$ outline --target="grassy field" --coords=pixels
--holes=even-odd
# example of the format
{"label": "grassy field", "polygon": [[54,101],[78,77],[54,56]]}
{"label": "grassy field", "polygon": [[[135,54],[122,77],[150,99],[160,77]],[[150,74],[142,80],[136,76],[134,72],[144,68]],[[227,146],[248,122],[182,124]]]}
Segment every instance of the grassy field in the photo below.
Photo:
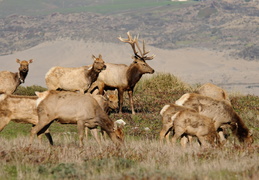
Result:
{"label": "grassy field", "polygon": [[[137,115],[130,115],[129,110],[128,99],[126,98],[123,109],[124,113],[120,115],[115,113],[110,114],[112,119],[124,119],[127,124],[125,127],[125,147],[115,147],[109,139],[105,140],[101,150],[92,138],[86,143],[83,148],[78,148],[78,141],[76,125],[61,125],[57,123],[53,123],[50,128],[55,145],[50,148],[45,137],[40,145],[35,138],[35,143],[30,147],[28,142],[31,125],[11,123],[0,133],[0,179],[218,179],[230,180],[237,179],[256,179],[259,174],[259,145],[258,141],[259,133],[258,109],[259,97],[251,96],[231,95],[231,101],[234,108],[243,119],[246,125],[253,131],[255,142],[251,147],[244,147],[238,143],[236,139],[231,135],[228,142],[224,147],[209,149],[200,148],[196,143],[184,149],[180,147],[179,143],[174,147],[167,145],[160,145],[158,138],[159,133],[161,129],[161,119],[159,112],[165,104],[172,103],[182,95],[187,92],[194,92],[198,86],[191,86],[184,83],[174,76],[169,74],[156,74],[150,78],[142,79],[136,87],[134,99],[136,103]],[[146,130],[147,126],[150,130]]]}
{"label": "grassy field", "polygon": [[74,1],[66,0],[54,0],[56,1],[44,0],[39,1],[31,0],[22,0],[24,1],[16,0],[4,0],[0,2],[0,17],[2,17],[14,14],[34,16],[51,14],[55,12],[66,13],[94,12],[98,13],[107,14],[113,14],[130,11],[140,11],[147,10],[151,8],[165,7],[172,5],[178,7],[179,5],[193,3],[195,2],[174,2],[167,0],[108,0],[101,0],[97,1],[85,0],[72,0]]}

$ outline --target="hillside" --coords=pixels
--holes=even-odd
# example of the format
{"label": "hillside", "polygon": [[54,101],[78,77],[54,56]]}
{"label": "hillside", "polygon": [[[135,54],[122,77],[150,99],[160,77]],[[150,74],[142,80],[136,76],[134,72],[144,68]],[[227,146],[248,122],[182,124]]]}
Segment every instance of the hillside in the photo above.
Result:
{"label": "hillside", "polygon": [[259,59],[258,48],[258,27],[259,19],[258,2],[232,1],[206,1],[200,2],[194,1],[190,1],[182,3],[164,0],[151,2],[143,0],[141,1],[123,1],[115,1],[115,3],[100,1],[91,4],[90,1],[82,1],[78,0],[71,4],[66,1],[54,3],[38,3],[25,7],[26,3],[20,5],[22,10],[9,14],[6,10],[14,5],[4,4],[7,0],[0,3],[5,10],[1,10],[0,29],[0,55],[10,54],[16,51],[24,50],[37,45],[46,41],[51,41],[63,38],[97,42],[118,43],[117,36],[123,34],[127,31],[140,34],[142,38],[149,42],[149,44],[161,49],[174,49],[190,47],[203,48],[220,51],[225,50],[229,50],[230,55],[249,60],[255,60]]}

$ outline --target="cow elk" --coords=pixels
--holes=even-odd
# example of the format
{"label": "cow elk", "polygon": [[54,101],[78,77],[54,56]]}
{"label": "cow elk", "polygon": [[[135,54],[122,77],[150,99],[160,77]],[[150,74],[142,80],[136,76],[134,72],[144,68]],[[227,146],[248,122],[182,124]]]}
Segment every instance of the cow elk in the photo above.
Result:
{"label": "cow elk", "polygon": [[200,114],[208,117],[213,119],[215,121],[214,125],[216,130],[221,126],[225,124],[229,124],[232,128],[233,133],[237,136],[238,140],[242,143],[249,145],[253,143],[253,138],[252,134],[247,127],[243,121],[234,110],[230,104],[228,102],[224,101],[220,101],[207,96],[203,96],[199,94],[193,93],[185,93],[181,98],[176,101],[176,104],[179,105],[191,108],[195,110]]}
{"label": "cow elk", "polygon": [[0,73],[0,93],[5,93],[10,94],[14,93],[14,92],[20,84],[25,82],[25,79],[28,73],[29,69],[29,64],[33,62],[32,58],[30,61],[16,59],[16,62],[20,64],[19,71],[20,72],[16,72],[2,71]]}
{"label": "cow elk", "polygon": [[[89,88],[88,92],[92,92],[97,86],[101,94],[104,94],[104,89],[118,89],[119,103],[119,112],[122,113],[123,95],[124,91],[128,91],[129,98],[131,106],[132,114],[135,114],[133,98],[133,91],[136,84],[139,81],[143,74],[149,73],[152,74],[154,73],[154,69],[151,68],[146,62],[146,60],[152,60],[154,57],[154,55],[148,57],[147,54],[150,52],[145,50],[145,43],[143,40],[143,51],[139,46],[138,37],[132,37],[128,31],[128,39],[124,39],[120,37],[119,38],[120,41],[130,44],[133,50],[134,54],[133,59],[133,63],[128,66],[124,64],[118,64],[106,63],[106,69],[100,73],[96,82]],[[138,50],[137,52],[136,47]]]}
{"label": "cow elk", "polygon": [[[92,94],[91,95],[98,103],[101,108],[108,114],[109,114],[111,110],[114,110],[118,108],[118,97],[116,91],[106,91],[104,95]],[[95,138],[99,145],[101,145],[101,143],[98,134],[98,130],[96,129],[92,129],[91,132],[92,134]],[[85,128],[86,140],[88,139],[88,129],[87,127]],[[101,134],[104,135],[104,133],[102,129],[101,130]],[[115,125],[116,127],[116,122]]]}
{"label": "cow elk", "polygon": [[118,145],[123,144],[123,136],[122,129],[119,128],[115,129],[114,127],[114,123],[109,117],[102,109],[96,100],[89,94],[83,94],[66,91],[50,91],[46,91],[41,93],[37,93],[38,98],[37,103],[37,110],[39,118],[38,124],[32,128],[31,132],[30,141],[32,144],[35,134],[40,134],[44,132],[51,124],[55,120],[62,124],[77,124],[78,131],[79,135],[79,144],[81,148],[83,145],[83,141],[85,126],[91,129],[95,129],[98,125],[105,131],[114,143]]}
{"label": "cow elk", "polygon": [[[2,131],[7,124],[11,121],[13,121],[19,123],[23,123],[35,125],[38,123],[38,117],[36,109],[36,106],[37,96],[22,96],[6,94],[1,94],[0,97],[0,132]],[[51,144],[53,144],[52,138],[49,132],[47,130],[45,134]]]}
{"label": "cow elk", "polygon": [[[210,145],[212,146],[216,143],[218,142],[218,136],[214,127],[214,121],[211,119],[198,113],[198,112],[192,109],[181,106],[175,105],[176,104],[172,104],[168,105],[165,105],[160,112],[161,116],[162,114],[163,120],[162,118],[163,127],[160,133],[160,141],[162,141],[164,137],[168,134],[171,129],[175,132],[172,138],[172,143],[175,144],[176,140],[181,137],[186,136],[196,136],[198,139],[200,144],[204,146]],[[181,141],[182,146],[185,147],[185,143]]]}
{"label": "cow elk", "polygon": [[92,57],[95,62],[91,65],[74,68],[56,67],[52,67],[47,73],[45,77],[46,84],[49,90],[61,90],[76,91],[80,91],[81,94],[84,94],[88,89],[91,85],[97,78],[100,72],[106,68],[105,62],[103,60],[101,54],[97,59],[93,54]]}
{"label": "cow elk", "polygon": [[[224,101],[230,104],[231,106],[231,102],[229,97],[226,91],[220,87],[215,85],[211,83],[205,83],[198,89],[197,93],[203,95],[203,96],[207,96],[218,100],[220,101]],[[226,142],[226,137],[230,136],[227,130],[229,127],[229,125],[222,125],[218,130],[218,131],[220,138],[221,143],[222,143]]]}

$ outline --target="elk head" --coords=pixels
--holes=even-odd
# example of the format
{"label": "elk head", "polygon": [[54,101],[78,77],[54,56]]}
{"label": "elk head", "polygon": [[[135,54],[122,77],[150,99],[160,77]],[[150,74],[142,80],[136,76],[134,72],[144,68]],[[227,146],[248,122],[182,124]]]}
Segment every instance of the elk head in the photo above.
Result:
{"label": "elk head", "polygon": [[19,79],[21,83],[24,83],[24,81],[26,77],[29,70],[29,64],[33,62],[33,61],[31,58],[29,61],[23,60],[22,61],[18,59],[16,59],[16,62],[20,64],[19,71],[18,76],[19,74]]}
{"label": "elk head", "polygon": [[[123,39],[122,37],[118,37],[119,40],[123,42],[128,43],[130,44],[134,53],[134,56],[131,57],[134,59],[133,63],[136,69],[137,68],[141,74],[149,73],[152,74],[155,72],[146,62],[146,60],[152,60],[155,56],[156,55],[148,56],[146,55],[151,51],[146,51],[145,47],[145,43],[143,40],[143,52],[141,49],[138,42],[138,36],[135,36],[133,39],[132,36],[131,37],[130,32],[127,32],[128,39]],[[137,46],[138,52],[136,49]],[[139,50],[140,56],[138,53]]]}
{"label": "elk head", "polygon": [[100,74],[101,71],[106,69],[106,67],[105,63],[102,58],[102,56],[100,53],[98,58],[93,55],[92,54],[93,61],[94,59],[93,67],[94,71],[99,72]]}

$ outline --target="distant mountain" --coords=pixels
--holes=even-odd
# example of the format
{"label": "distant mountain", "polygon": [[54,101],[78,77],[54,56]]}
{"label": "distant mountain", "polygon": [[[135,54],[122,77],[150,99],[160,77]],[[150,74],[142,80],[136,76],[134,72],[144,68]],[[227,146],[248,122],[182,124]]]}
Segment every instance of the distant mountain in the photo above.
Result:
{"label": "distant mountain", "polygon": [[[51,14],[34,16],[34,14],[44,14],[40,8],[42,4],[34,4],[31,10],[32,15],[20,15],[19,13],[7,16],[0,19],[0,55],[12,54],[13,52],[28,49],[46,41],[51,41],[59,39],[83,40],[86,42],[93,41],[91,42],[119,43],[117,36],[125,34],[128,30],[135,34],[140,34],[141,38],[146,40],[148,44],[159,48],[168,49],[174,49],[190,47],[199,48],[205,48],[218,51],[229,50],[233,56],[249,60],[259,60],[259,35],[258,31],[259,15],[259,2],[231,1],[211,1],[179,3],[168,1],[140,1],[144,5],[140,7],[137,1],[133,0],[131,4],[115,4],[111,2],[105,9],[99,9],[108,1],[100,0],[98,5],[89,4],[90,1],[80,4],[83,1],[77,0],[69,7],[68,1],[64,0],[56,4],[44,4],[44,13],[48,11],[47,7],[52,10]],[[95,12],[90,12],[89,7],[90,7]],[[75,12],[70,13],[73,8]],[[76,5],[77,2],[81,5]],[[61,6],[65,7],[60,9]]]}

